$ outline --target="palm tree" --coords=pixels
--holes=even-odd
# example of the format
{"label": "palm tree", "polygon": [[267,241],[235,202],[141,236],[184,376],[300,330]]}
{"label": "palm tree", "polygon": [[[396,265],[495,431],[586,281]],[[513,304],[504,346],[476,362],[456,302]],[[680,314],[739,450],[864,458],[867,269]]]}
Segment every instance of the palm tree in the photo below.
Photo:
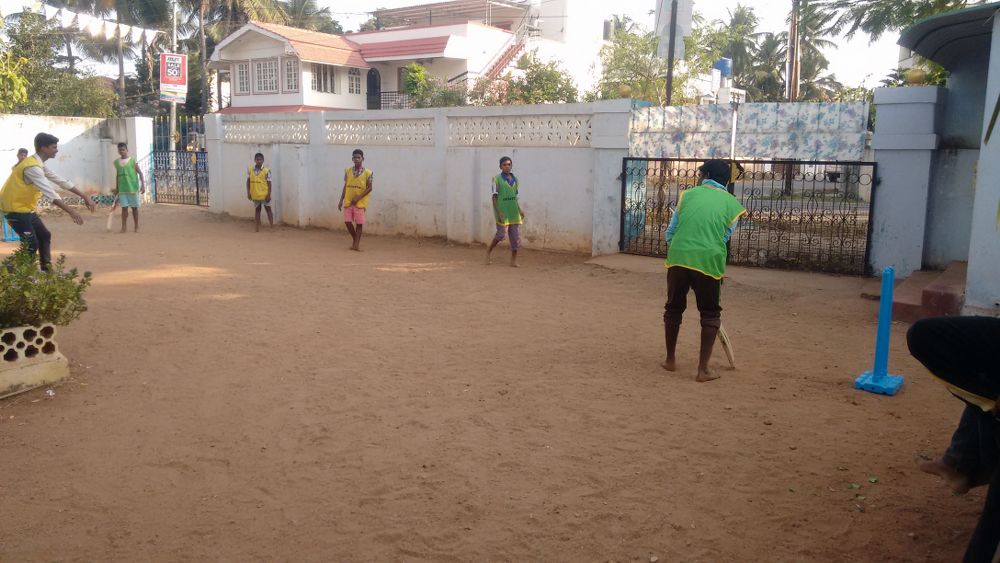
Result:
{"label": "palm tree", "polygon": [[738,84],[746,84],[752,80],[752,53],[757,39],[760,33],[756,31],[759,21],[753,9],[737,4],[734,10],[729,10],[729,22],[720,22],[727,36],[727,43],[723,49],[722,56],[732,59],[733,71],[733,77]]}
{"label": "palm tree", "polygon": [[[249,21],[253,21],[282,24],[288,24],[288,17],[278,0],[213,0],[207,4],[205,29],[207,35],[218,42]],[[200,5],[201,0],[192,0],[197,3],[193,12],[197,12]]]}
{"label": "palm tree", "polygon": [[799,99],[805,101],[829,101],[833,99],[837,91],[843,89],[843,85],[836,80],[834,74],[825,74],[828,68],[828,63],[825,58],[819,58],[804,55],[800,62],[800,74]]}
{"label": "palm tree", "polygon": [[761,35],[753,51],[753,60],[751,81],[745,87],[753,101],[762,102],[775,102],[784,99],[785,81],[784,73],[787,54],[787,33],[776,34],[768,32]]}
{"label": "palm tree", "polygon": [[329,7],[319,8],[315,0],[286,0],[281,2],[281,6],[288,18],[288,25],[299,28],[333,34],[344,34],[340,23],[333,19]]}

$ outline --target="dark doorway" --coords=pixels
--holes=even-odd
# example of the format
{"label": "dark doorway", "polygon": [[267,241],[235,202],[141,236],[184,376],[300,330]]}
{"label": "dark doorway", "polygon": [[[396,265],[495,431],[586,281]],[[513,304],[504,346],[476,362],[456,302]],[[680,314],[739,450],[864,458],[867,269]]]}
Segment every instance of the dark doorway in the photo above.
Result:
{"label": "dark doorway", "polygon": [[381,109],[381,79],[379,71],[372,67],[368,72],[367,77],[367,109]]}

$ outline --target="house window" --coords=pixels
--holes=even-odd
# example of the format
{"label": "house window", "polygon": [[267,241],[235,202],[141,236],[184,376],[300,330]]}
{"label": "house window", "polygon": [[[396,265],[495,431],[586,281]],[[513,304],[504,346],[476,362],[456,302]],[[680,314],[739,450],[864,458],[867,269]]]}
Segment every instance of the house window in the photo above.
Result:
{"label": "house window", "polygon": [[349,94],[362,94],[361,85],[361,73],[360,69],[355,68],[351,68],[348,72],[349,84]]}
{"label": "house window", "polygon": [[278,60],[262,60],[260,61],[254,61],[254,94],[269,94],[278,93]]}
{"label": "house window", "polygon": [[236,78],[235,83],[235,94],[240,95],[250,94],[250,66],[248,62],[243,63],[237,63],[235,66],[235,74]]}
{"label": "house window", "polygon": [[299,88],[299,67],[297,59],[284,59],[284,92],[298,92]]}
{"label": "house window", "polygon": [[312,91],[331,93],[337,93],[336,80],[336,67],[331,65],[327,65],[312,63]]}

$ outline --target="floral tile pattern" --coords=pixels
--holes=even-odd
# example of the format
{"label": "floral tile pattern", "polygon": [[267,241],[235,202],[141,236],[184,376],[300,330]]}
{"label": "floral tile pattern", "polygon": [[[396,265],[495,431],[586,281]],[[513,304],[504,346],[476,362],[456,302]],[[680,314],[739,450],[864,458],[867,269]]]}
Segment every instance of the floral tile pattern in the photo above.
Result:
{"label": "floral tile pattern", "polygon": [[[859,160],[863,157],[868,111],[867,103],[751,103],[739,106],[737,121],[736,156],[740,158],[823,160]],[[726,105],[647,107],[633,110],[629,155],[636,157],[661,157],[706,158],[730,156],[733,109]]]}

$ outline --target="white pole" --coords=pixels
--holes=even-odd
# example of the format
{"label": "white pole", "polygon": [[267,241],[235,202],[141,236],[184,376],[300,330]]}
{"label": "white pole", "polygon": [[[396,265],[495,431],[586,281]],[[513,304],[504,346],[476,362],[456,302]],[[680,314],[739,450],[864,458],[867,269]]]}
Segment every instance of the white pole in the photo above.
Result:
{"label": "white pole", "polygon": [[[177,104],[173,100],[170,104],[170,124],[169,128],[170,142],[170,150],[176,150],[176,139],[177,131],[176,127],[177,115]],[[177,49],[177,32],[176,9],[176,0],[171,0],[172,20],[171,53],[175,53]]]}

